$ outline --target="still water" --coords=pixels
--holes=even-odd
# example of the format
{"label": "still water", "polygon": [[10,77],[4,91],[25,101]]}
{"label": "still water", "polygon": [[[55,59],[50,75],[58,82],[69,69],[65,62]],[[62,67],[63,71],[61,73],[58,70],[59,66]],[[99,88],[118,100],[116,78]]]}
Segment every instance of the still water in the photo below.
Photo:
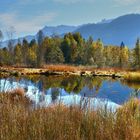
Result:
{"label": "still water", "polygon": [[26,92],[26,95],[38,106],[48,106],[53,104],[62,103],[66,105],[72,105],[74,104],[83,106],[94,107],[102,106],[106,105],[106,107],[114,109],[122,105],[127,101],[133,96],[140,98],[139,90],[140,86],[140,84],[138,83],[127,83],[119,79],[115,79],[99,77],[89,77],[67,76],[47,76],[49,77],[43,76],[27,76],[29,77],[24,77],[18,78],[14,77],[6,78],[1,78],[0,81],[0,92],[4,92],[18,88],[24,88]]}

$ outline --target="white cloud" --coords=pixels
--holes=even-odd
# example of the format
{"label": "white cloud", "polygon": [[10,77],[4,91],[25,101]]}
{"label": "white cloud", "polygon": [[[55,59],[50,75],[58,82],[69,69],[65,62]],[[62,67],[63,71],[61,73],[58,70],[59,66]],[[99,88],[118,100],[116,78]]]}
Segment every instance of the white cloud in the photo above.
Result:
{"label": "white cloud", "polygon": [[117,3],[123,5],[129,5],[134,4],[138,2],[140,2],[139,0],[113,0]]}
{"label": "white cloud", "polygon": [[25,33],[25,34],[30,32],[31,33],[36,32],[46,24],[51,21],[56,17],[56,13],[48,13],[40,15],[37,15],[33,17],[30,19],[20,19],[18,14],[16,13],[4,13],[0,14],[1,23],[0,21],[0,24],[2,28],[3,26],[3,30],[7,30],[10,26],[16,27],[15,28],[17,34]]}
{"label": "white cloud", "polygon": [[82,0],[53,0],[53,1],[62,3],[67,4],[72,3],[76,3]]}
{"label": "white cloud", "polygon": [[79,2],[94,2],[96,0],[54,0],[52,1],[57,2],[65,4],[71,4]]}
{"label": "white cloud", "polygon": [[29,3],[31,4],[43,2],[46,0],[33,0],[35,1],[31,0],[19,0],[18,3],[19,4],[23,5],[25,4],[29,4]]}

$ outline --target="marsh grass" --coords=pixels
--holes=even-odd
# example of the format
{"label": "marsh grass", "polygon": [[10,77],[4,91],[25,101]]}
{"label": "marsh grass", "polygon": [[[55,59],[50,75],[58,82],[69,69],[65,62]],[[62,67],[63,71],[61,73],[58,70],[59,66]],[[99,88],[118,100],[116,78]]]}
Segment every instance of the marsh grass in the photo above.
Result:
{"label": "marsh grass", "polygon": [[140,72],[129,72],[124,75],[124,79],[128,81],[129,82],[140,82]]}
{"label": "marsh grass", "polygon": [[79,106],[73,106],[67,107],[61,104],[45,108],[29,109],[27,100],[26,96],[22,93],[17,93],[21,90],[13,91],[12,90],[12,94],[1,93],[0,96],[0,139],[3,140],[139,140],[140,136],[140,103],[138,100],[134,99],[125,104],[123,107],[119,108],[116,112],[108,110],[104,108],[97,109],[96,111],[92,110],[87,110],[79,108]]}
{"label": "marsh grass", "polygon": [[83,66],[79,66],[69,65],[46,65],[42,67],[45,68],[49,70],[56,71],[62,71],[60,72],[69,71],[73,72],[76,71],[84,69],[83,68]]}
{"label": "marsh grass", "polygon": [[42,68],[51,70],[56,71],[80,71],[78,70],[85,71],[106,71],[121,72],[125,72],[130,70],[127,69],[113,68],[96,68],[92,66],[88,66],[78,65],[79,66],[73,65],[59,64],[55,65],[57,64],[53,65],[54,64],[50,65],[44,65]]}

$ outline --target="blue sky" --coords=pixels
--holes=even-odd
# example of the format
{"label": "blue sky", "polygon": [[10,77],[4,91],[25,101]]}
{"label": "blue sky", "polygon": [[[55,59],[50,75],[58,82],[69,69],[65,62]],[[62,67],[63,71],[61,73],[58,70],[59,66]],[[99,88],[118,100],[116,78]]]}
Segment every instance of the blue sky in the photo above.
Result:
{"label": "blue sky", "polygon": [[95,23],[105,18],[105,19],[109,19],[117,17],[125,14],[134,13],[140,13],[140,0],[0,0],[0,29],[4,32],[6,32],[10,26],[14,26],[14,27],[16,31],[16,36],[22,36],[30,34],[35,34],[37,31],[45,26],[62,25],[60,24],[73,25],[78,25],[88,23]]}

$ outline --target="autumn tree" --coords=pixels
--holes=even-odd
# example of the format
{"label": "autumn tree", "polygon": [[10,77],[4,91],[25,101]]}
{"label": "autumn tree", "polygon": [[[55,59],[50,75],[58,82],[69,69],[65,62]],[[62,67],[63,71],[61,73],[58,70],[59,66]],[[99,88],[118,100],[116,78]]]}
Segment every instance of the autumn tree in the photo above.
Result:
{"label": "autumn tree", "polygon": [[112,67],[120,67],[120,57],[119,53],[120,51],[120,47],[116,46],[108,46],[104,47],[104,52],[105,62],[105,66]]}
{"label": "autumn tree", "polygon": [[22,46],[22,54],[23,62],[26,66],[28,59],[28,57],[27,59],[28,55],[28,50],[29,44],[27,40],[25,39],[23,39]]}
{"label": "autumn tree", "polygon": [[90,37],[89,38],[86,42],[86,43],[83,48],[84,50],[83,49],[84,53],[83,56],[84,54],[83,59],[83,64],[86,65],[93,65],[94,63],[93,57],[94,53],[93,55],[94,52],[93,47],[93,39],[94,38]]}
{"label": "autumn tree", "polygon": [[102,42],[99,38],[97,41],[93,43],[93,60],[95,65],[97,65],[97,67],[102,67],[104,64],[104,56],[103,55],[104,47]]}
{"label": "autumn tree", "polygon": [[22,47],[20,43],[19,43],[15,46],[14,51],[14,61],[16,65],[21,65],[23,62],[22,51]]}
{"label": "autumn tree", "polygon": [[11,59],[9,51],[6,47],[2,49],[1,52],[1,65],[11,65],[11,60],[9,59]]}
{"label": "autumn tree", "polygon": [[30,42],[27,53],[27,57],[28,61],[27,59],[27,63],[29,66],[36,67],[37,65],[37,52],[38,46],[35,40],[34,39]]}
{"label": "autumn tree", "polygon": [[73,34],[74,42],[73,40],[72,46],[72,50],[74,53],[71,52],[73,56],[74,57],[70,57],[73,59],[72,62],[78,64],[83,64],[84,51],[85,41],[82,37],[80,33],[78,32],[77,32]]}

